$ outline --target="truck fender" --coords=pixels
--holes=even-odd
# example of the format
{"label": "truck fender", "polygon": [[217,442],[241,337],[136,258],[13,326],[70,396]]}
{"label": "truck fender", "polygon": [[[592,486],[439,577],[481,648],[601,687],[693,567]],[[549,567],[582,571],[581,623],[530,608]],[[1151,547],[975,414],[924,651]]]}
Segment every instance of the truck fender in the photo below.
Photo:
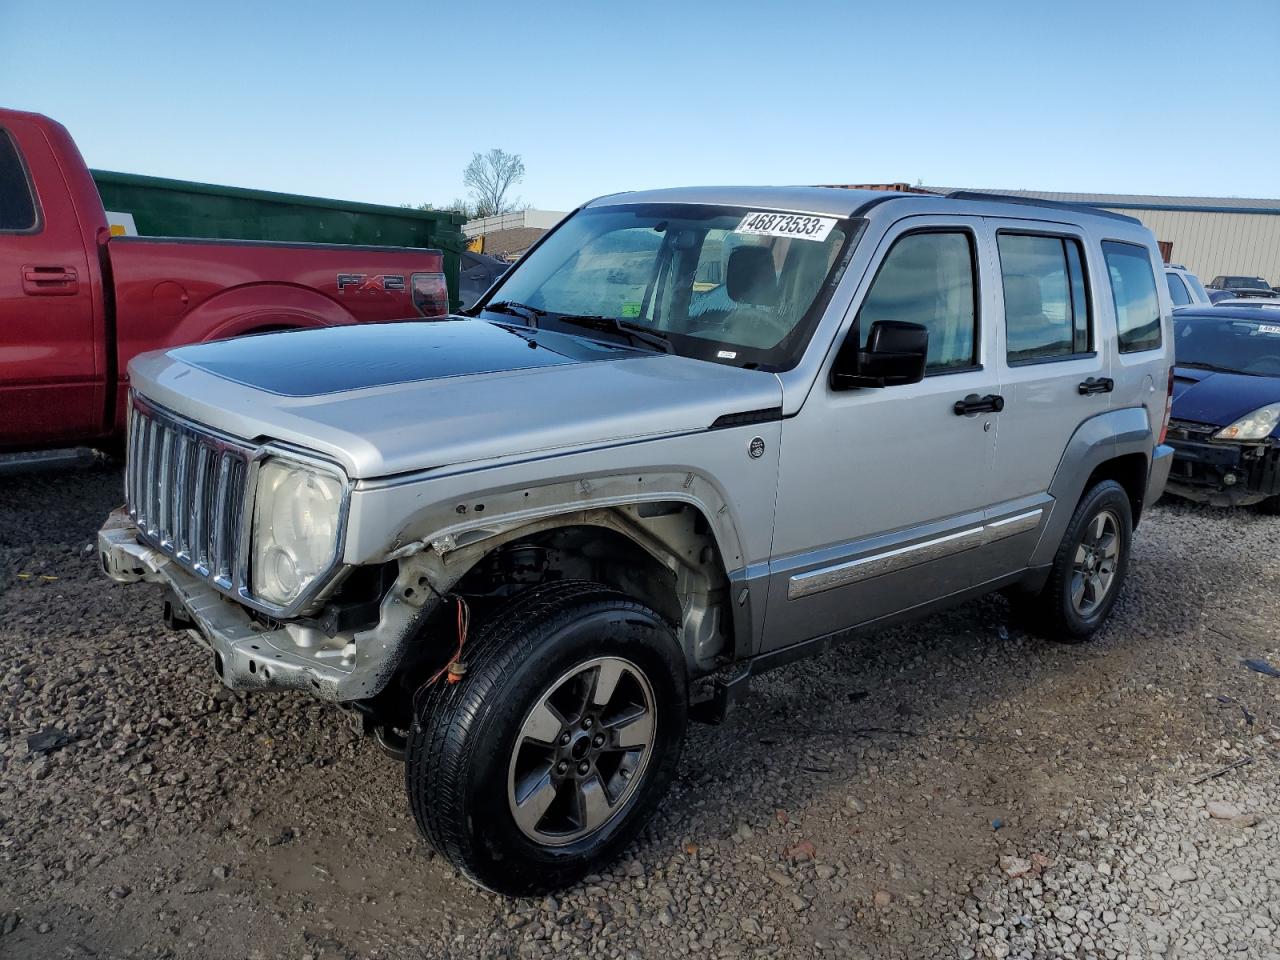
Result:
{"label": "truck fender", "polygon": [[301,329],[352,324],[356,320],[344,307],[314,290],[298,285],[274,282],[248,284],[219,292],[188,312],[170,332],[167,339],[171,345],[222,339],[268,329],[296,328]]}
{"label": "truck fender", "polygon": [[1081,423],[1067,444],[1048,490],[1055,502],[1031,561],[1031,566],[1043,566],[1052,562],[1076,506],[1085,492],[1085,487],[1095,470],[1108,461],[1124,456],[1141,455],[1149,465],[1156,440],[1145,406],[1136,406],[1101,413]]}

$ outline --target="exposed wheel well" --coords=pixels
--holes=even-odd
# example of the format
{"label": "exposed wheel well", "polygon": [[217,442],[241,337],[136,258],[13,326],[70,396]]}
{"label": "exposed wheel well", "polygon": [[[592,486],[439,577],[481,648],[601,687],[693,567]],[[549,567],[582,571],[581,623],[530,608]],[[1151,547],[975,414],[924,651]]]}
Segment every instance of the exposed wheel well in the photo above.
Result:
{"label": "exposed wheel well", "polygon": [[478,543],[458,549],[466,571],[455,579],[443,578],[450,590],[481,610],[533,586],[558,580],[581,579],[604,584],[648,604],[673,625],[685,651],[691,673],[700,674],[716,669],[733,651],[733,618],[728,601],[729,583],[725,564],[707,518],[696,506],[680,501],[650,501],[548,518],[506,531],[488,547]]}
{"label": "exposed wheel well", "polygon": [[535,587],[564,580],[586,580],[603,584],[646,604],[671,624],[683,651],[689,676],[695,679],[719,669],[734,652],[734,620],[729,601],[729,579],[716,539],[703,511],[684,501],[649,501],[548,517],[502,530],[490,528],[483,539],[452,543],[452,549],[419,551],[399,560],[394,583],[380,605],[385,610],[389,602],[411,608],[431,606],[412,627],[394,672],[380,693],[360,706],[371,724],[406,728],[410,698],[423,680],[445,664],[456,648],[460,599],[471,612],[475,628],[514,597]]}
{"label": "exposed wheel well", "polygon": [[1147,457],[1140,453],[1120,455],[1104,462],[1094,469],[1085,486],[1082,496],[1100,482],[1107,480],[1114,480],[1122,486],[1128,495],[1133,515],[1133,526],[1137,527],[1144,505],[1144,500],[1149,470],[1149,462]]}
{"label": "exposed wheel well", "polygon": [[635,541],[613,529],[586,525],[574,525],[542,531],[507,543],[489,552],[453,587],[453,593],[478,598],[504,598],[534,585],[554,580],[588,580],[609,586],[646,603],[676,627],[680,623],[682,610],[676,584],[676,574]]}

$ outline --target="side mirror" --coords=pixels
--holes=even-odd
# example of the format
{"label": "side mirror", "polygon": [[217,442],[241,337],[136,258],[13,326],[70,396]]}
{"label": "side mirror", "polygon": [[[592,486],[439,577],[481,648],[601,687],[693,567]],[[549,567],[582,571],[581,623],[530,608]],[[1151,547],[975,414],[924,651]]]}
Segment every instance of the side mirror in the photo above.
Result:
{"label": "side mirror", "polygon": [[921,324],[897,321],[877,321],[872,326],[865,349],[860,349],[857,342],[858,332],[856,328],[850,333],[833,366],[830,380],[832,389],[880,388],[920,382],[925,376],[929,330]]}

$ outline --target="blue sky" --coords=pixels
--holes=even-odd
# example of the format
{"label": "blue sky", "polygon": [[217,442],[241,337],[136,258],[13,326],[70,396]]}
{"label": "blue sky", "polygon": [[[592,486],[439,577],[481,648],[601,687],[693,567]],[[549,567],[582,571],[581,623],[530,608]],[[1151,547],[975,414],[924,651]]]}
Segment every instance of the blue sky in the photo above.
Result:
{"label": "blue sky", "polygon": [[529,172],[518,193],[539,208],[564,209],[592,196],[624,189],[699,183],[791,183],[921,181],[927,184],[1034,189],[1280,197],[1280,57],[1273,49],[1278,24],[1276,1],[1211,3],[1041,2],[844,3],[802,0],[486,3],[380,2],[59,2],[56,21],[47,0],[0,0],[0,104],[48,113],[69,127],[93,167],[375,202],[446,202],[463,193],[461,171],[472,152],[496,146],[522,154]]}

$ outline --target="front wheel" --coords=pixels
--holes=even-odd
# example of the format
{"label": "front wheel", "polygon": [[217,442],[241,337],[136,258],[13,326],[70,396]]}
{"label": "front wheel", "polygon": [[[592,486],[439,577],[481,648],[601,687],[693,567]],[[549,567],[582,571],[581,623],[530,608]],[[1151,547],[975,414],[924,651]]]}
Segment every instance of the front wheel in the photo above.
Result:
{"label": "front wheel", "polygon": [[553,584],[529,590],[497,613],[463,652],[468,669],[459,684],[439,684],[427,693],[409,736],[406,773],[411,808],[422,833],[437,851],[481,886],[502,894],[525,895],[558,889],[601,867],[634,838],[653,812],[672,779],[684,739],[688,711],[685,665],[671,628],[650,608],[600,585],[580,581]]}
{"label": "front wheel", "polygon": [[1086,492],[1072,516],[1055,557],[1048,582],[1039,594],[1018,599],[1017,605],[1034,630],[1061,642],[1076,643],[1090,639],[1104,623],[1116,601],[1126,576],[1132,541],[1132,510],[1127,493],[1118,482],[1107,480],[1099,483]]}

